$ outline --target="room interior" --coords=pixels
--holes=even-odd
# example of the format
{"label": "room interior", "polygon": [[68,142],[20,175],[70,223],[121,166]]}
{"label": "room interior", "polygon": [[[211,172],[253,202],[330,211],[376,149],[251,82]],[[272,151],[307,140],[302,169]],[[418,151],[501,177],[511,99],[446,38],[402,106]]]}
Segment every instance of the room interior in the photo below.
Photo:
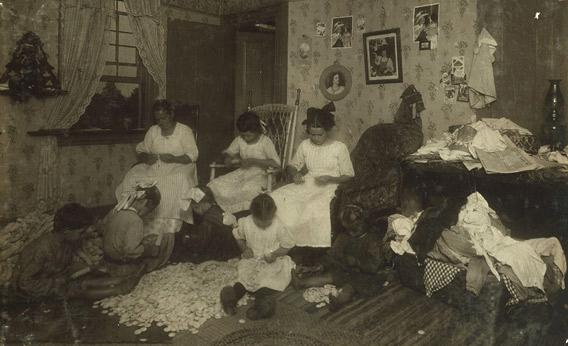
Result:
{"label": "room interior", "polygon": [[[64,15],[73,0],[3,0],[0,4],[0,68],[7,66],[22,35],[30,30],[39,36],[50,65],[63,83],[60,95],[15,99],[4,89],[0,95],[0,222],[2,226],[38,210],[52,210],[65,203],[76,202],[95,210],[107,210],[116,203],[115,189],[128,169],[137,162],[135,148],[152,122],[151,106],[155,98],[164,97],[181,105],[180,117],[186,116],[196,134],[199,155],[197,170],[200,184],[208,183],[211,162],[218,160],[235,135],[235,118],[248,108],[269,103],[294,104],[299,88],[298,125],[306,117],[307,107],[322,107],[333,100],[337,139],[353,150],[364,132],[374,125],[393,123],[404,90],[411,84],[422,94],[425,110],[420,114],[424,143],[447,132],[450,126],[469,123],[484,118],[507,118],[540,137],[546,122],[545,105],[550,79],[566,80],[568,73],[568,0],[439,0],[437,48],[421,49],[413,38],[413,8],[431,3],[423,0],[160,0],[154,20],[162,27],[163,71],[151,71],[142,60],[132,37],[132,28],[124,26],[112,10],[124,11],[123,1],[81,1],[79,7],[112,6],[109,12],[117,26],[108,30],[104,40],[124,40],[121,46],[104,41],[106,66],[92,92],[65,89],[65,36]],[[279,298],[282,314],[275,323],[295,337],[277,339],[283,344],[344,344],[348,342],[367,344],[505,344],[527,344],[539,339],[531,323],[496,327],[495,321],[462,327],[463,316],[447,305],[395,283],[370,301],[358,301],[341,314],[313,308],[300,295],[288,292]],[[427,190],[436,184],[453,191],[475,184],[475,190],[493,192],[495,200],[515,205],[509,209],[521,236],[556,236],[566,249],[568,220],[565,177],[545,177],[546,193],[538,187],[526,187],[523,180],[467,174],[461,171],[439,172],[410,165],[406,167],[407,183]],[[50,341],[67,342],[83,332],[72,324],[82,324],[90,342],[108,343],[239,344],[249,340],[243,330],[269,328],[271,322],[239,323],[243,315],[210,321],[199,334],[181,333],[170,339],[162,331],[150,330],[143,340],[129,327],[114,328],[108,317],[92,312],[69,323],[62,317],[71,313],[63,311],[58,325],[51,326],[52,330],[34,331],[36,341],[49,334]],[[468,72],[477,49],[476,39],[484,27],[497,42],[492,69],[497,98],[483,108],[473,109],[469,102],[448,99],[442,79],[452,69],[452,57],[462,56]],[[369,83],[364,34],[399,28],[400,82]],[[342,99],[329,99],[320,89],[322,71],[339,63],[350,72],[350,89]],[[117,96],[131,113],[118,119],[97,117],[96,95]],[[332,48],[333,17],[353,17],[350,47]],[[64,110],[82,102],[84,112],[70,120],[60,118],[52,109]],[[308,326],[311,331],[304,341],[294,332]],[[296,126],[295,137],[305,138],[304,127]],[[113,101],[101,99],[105,115]],[[106,336],[97,340],[96,325],[103,329]],[[86,66],[77,70],[87,75],[95,68]],[[325,33],[316,32],[318,23],[325,23]],[[568,337],[564,329],[554,337]],[[77,45],[96,44],[88,42],[72,42]],[[233,339],[222,338],[234,332]],[[76,37],[90,37],[79,32]],[[559,87],[566,90],[565,80]]]}

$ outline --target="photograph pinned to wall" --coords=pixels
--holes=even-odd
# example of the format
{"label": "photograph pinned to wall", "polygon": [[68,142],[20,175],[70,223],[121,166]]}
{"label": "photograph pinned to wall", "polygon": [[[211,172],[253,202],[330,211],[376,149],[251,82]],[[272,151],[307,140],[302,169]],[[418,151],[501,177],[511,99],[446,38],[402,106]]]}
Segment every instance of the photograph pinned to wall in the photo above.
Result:
{"label": "photograph pinned to wall", "polygon": [[331,48],[351,48],[352,46],[353,22],[352,16],[346,16],[342,17],[336,17],[332,18]]}
{"label": "photograph pinned to wall", "polygon": [[451,68],[451,76],[452,84],[461,84],[465,83],[466,78],[464,56],[455,56],[457,57],[452,57]]}
{"label": "photograph pinned to wall", "polygon": [[363,16],[359,16],[357,19],[356,24],[357,30],[360,34],[361,33],[365,32],[366,26],[366,18]]}
{"label": "photograph pinned to wall", "polygon": [[322,22],[318,21],[315,26],[315,36],[320,37],[324,37],[326,34],[326,24]]}
{"label": "photograph pinned to wall", "polygon": [[352,79],[351,72],[344,66],[336,62],[336,63],[323,70],[319,82],[319,88],[325,98],[331,101],[337,101],[343,99],[350,91],[352,84]]}
{"label": "photograph pinned to wall", "polygon": [[467,84],[463,83],[461,84],[459,84],[458,89],[457,97],[457,101],[464,102],[469,102],[469,87]]}
{"label": "photograph pinned to wall", "polygon": [[426,5],[414,7],[413,24],[413,37],[414,41],[418,42],[420,50],[431,50],[437,48],[438,40],[439,7],[439,3]]}
{"label": "photograph pinned to wall", "polygon": [[444,88],[444,100],[445,104],[454,104],[456,101],[458,91],[458,87],[453,85],[449,85]]}
{"label": "photograph pinned to wall", "polygon": [[398,83],[403,81],[400,30],[399,28],[391,29],[367,33],[363,34],[364,53],[365,66],[366,84]]}

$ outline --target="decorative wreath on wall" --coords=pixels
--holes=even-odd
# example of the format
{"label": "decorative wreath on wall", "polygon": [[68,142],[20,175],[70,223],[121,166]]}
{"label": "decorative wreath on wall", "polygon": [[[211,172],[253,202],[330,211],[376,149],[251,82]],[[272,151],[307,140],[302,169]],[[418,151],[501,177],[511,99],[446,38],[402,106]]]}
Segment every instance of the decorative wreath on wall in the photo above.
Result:
{"label": "decorative wreath on wall", "polygon": [[[43,48],[43,44],[38,35],[32,32],[27,32],[17,41],[17,45],[12,54],[11,60],[6,66],[6,70],[0,78],[0,90],[7,93],[14,99],[18,101],[25,101],[32,95],[36,97],[41,97],[57,95],[62,93],[60,82],[53,72],[54,68],[48,62],[48,57]],[[1,86],[7,84],[7,88]]]}
{"label": "decorative wreath on wall", "polygon": [[352,84],[352,79],[351,72],[344,66],[336,62],[332,65],[324,69],[320,77],[319,86],[320,89],[325,98],[332,101],[338,101],[344,98],[350,91]]}

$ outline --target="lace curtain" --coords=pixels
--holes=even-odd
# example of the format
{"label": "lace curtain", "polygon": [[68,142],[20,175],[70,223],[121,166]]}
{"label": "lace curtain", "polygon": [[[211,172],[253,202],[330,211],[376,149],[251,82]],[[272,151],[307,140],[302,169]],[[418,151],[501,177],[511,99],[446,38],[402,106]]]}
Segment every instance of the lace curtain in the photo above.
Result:
{"label": "lace curtain", "polygon": [[143,63],[150,74],[159,87],[159,98],[166,98],[166,32],[164,15],[161,11],[160,2],[155,0],[125,0],[126,6],[137,49]]}
{"label": "lace curtain", "polygon": [[[45,127],[49,129],[65,129],[70,127],[78,121],[97,89],[105,64],[106,42],[104,30],[107,26],[114,13],[113,0],[62,0],[62,18],[61,41],[62,48],[60,54],[61,68],[59,74],[63,89],[69,93],[53,99],[48,103]],[[60,198],[59,184],[57,171],[58,163],[58,146],[54,137],[46,137],[41,147],[39,167],[39,176],[37,198],[48,202],[57,202]]]}

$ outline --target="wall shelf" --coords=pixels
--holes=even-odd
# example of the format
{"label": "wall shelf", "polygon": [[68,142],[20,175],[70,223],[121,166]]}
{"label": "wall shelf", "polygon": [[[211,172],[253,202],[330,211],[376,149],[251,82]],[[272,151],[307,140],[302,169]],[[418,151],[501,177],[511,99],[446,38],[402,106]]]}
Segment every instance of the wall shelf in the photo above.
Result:
{"label": "wall shelf", "polygon": [[58,129],[49,129],[26,132],[32,137],[55,136],[59,146],[101,145],[135,143],[142,141],[146,132],[146,129],[139,128],[141,129],[122,130],[100,129],[84,129],[80,130]]}

